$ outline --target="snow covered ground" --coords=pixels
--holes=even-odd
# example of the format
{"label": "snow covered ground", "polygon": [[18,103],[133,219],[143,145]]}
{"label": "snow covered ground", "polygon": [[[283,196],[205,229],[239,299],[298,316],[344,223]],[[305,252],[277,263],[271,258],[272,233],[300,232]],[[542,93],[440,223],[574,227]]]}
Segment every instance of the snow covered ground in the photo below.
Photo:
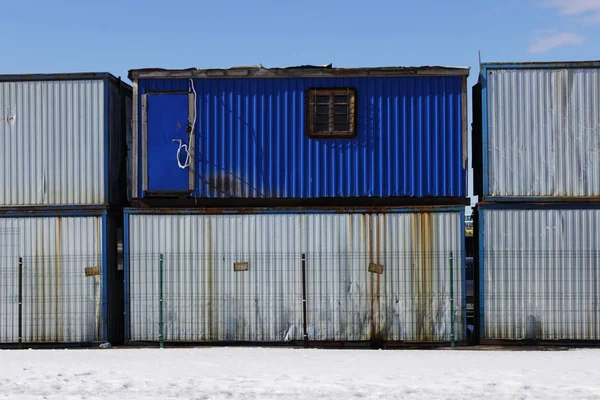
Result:
{"label": "snow covered ground", "polygon": [[164,399],[168,398],[187,399],[414,399],[506,398],[573,399],[600,398],[600,350],[536,351],[408,350],[327,350],[276,348],[182,348],[177,349],[7,350],[0,351],[0,399]]}

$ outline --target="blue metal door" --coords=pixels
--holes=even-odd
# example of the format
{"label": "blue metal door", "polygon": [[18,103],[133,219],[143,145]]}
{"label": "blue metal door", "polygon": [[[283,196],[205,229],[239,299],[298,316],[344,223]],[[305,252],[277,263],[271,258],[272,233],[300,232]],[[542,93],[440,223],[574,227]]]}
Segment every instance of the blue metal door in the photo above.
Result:
{"label": "blue metal door", "polygon": [[149,191],[184,191],[189,190],[189,179],[191,156],[189,147],[188,116],[188,94],[152,94],[147,96],[147,141],[148,183],[147,187]]}

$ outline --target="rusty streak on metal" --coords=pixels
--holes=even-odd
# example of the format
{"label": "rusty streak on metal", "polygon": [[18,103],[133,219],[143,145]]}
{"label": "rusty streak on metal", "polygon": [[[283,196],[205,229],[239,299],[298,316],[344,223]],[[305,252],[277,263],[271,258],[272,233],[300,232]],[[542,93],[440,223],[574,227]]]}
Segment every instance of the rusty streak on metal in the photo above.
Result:
{"label": "rusty streak on metal", "polygon": [[19,256],[19,262],[18,271],[19,275],[18,279],[19,283],[18,292],[18,336],[19,348],[22,349],[23,335],[22,329],[23,327],[23,313],[22,309],[23,301],[23,258]]}
{"label": "rusty streak on metal", "polygon": [[[376,335],[377,331],[377,327],[375,321],[375,285],[372,274],[369,277],[370,291],[369,295],[370,299],[370,335],[369,339],[374,342]],[[368,236],[368,257],[370,263],[373,259],[373,234],[370,215],[363,215],[363,220],[365,223],[365,231]]]}
{"label": "rusty streak on metal", "polygon": [[[217,324],[213,324],[213,301],[212,272],[213,264],[212,266],[213,257],[209,254],[206,261],[206,273],[205,292],[207,295],[207,316],[209,337],[213,338],[218,336],[218,328]],[[211,250],[211,237],[212,239],[211,230],[212,232],[211,220],[210,219],[205,223],[205,228],[206,248]],[[218,311],[218,303],[217,301],[215,308],[216,311]]]}
{"label": "rusty streak on metal", "polygon": [[302,266],[302,275],[303,309],[303,337],[304,347],[308,347],[308,343],[307,320],[307,312],[306,289],[306,255],[302,254],[301,262]]}
{"label": "rusty streak on metal", "polygon": [[61,309],[62,303],[62,261],[61,257],[62,241],[62,218],[58,216],[57,221],[57,229],[56,256],[56,296],[57,300],[55,306],[55,310],[57,317],[57,322],[58,340],[63,342],[63,313]]}

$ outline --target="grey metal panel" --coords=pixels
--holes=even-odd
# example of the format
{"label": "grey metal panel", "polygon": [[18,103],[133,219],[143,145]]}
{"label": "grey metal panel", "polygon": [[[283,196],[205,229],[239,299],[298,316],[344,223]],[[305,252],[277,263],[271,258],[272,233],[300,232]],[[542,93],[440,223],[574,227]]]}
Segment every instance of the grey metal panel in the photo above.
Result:
{"label": "grey metal panel", "polygon": [[[458,340],[463,339],[462,300],[462,223],[459,213],[405,213],[401,214],[388,214],[312,215],[305,220],[306,246],[308,253],[308,297],[310,338],[314,340],[362,340],[375,339],[430,342],[450,340],[450,251],[455,259],[454,270],[454,293],[457,318],[455,326]],[[383,266],[383,274],[368,272],[371,263]]]}
{"label": "grey metal panel", "polygon": [[[458,341],[464,338],[461,272],[464,266],[462,250],[462,221],[460,212],[371,214],[166,215],[129,215],[130,339],[134,341],[158,340],[159,304],[159,254],[164,254],[164,290],[165,340],[184,341],[214,341],[235,340],[276,342],[302,339],[302,300],[301,255],[306,254],[308,333],[311,340],[364,340],[368,339],[438,341],[450,339],[449,253],[454,252],[455,327]],[[371,263],[384,266],[381,274],[368,271]],[[234,271],[234,263],[248,263],[248,271]]]}
{"label": "grey metal panel", "polygon": [[105,146],[104,97],[104,80],[67,81],[23,81],[0,82],[0,206],[20,206],[86,204],[104,204],[109,200],[105,198],[104,184],[106,167],[104,159]]}
{"label": "grey metal panel", "polygon": [[546,340],[600,340],[600,308],[597,303],[600,290],[600,210],[554,209],[540,209],[481,210],[484,227],[483,251],[485,338],[515,340],[536,338]]}
{"label": "grey metal panel", "polygon": [[524,196],[539,197],[552,196],[575,197],[600,196],[600,68],[586,68],[582,69],[493,69],[487,71],[488,149],[489,169],[488,196]]}
{"label": "grey metal panel", "polygon": [[38,217],[32,218],[0,218],[0,317],[0,343],[18,342],[18,269],[19,257],[23,257],[23,342],[89,342],[103,340],[102,334],[102,282],[100,276],[85,276],[85,267],[101,267],[102,256],[102,217]]}

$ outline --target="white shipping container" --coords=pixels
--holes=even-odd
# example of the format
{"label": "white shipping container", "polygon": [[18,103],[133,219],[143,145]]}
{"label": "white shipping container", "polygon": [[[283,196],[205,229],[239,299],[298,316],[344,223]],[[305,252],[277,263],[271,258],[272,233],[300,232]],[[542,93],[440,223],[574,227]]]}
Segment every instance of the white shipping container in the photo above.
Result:
{"label": "white shipping container", "polygon": [[517,197],[521,198],[572,197],[600,197],[600,64],[574,63],[572,66],[538,66],[534,65],[513,67],[485,63],[482,69],[485,79],[483,100],[487,102],[487,121],[484,117],[483,149],[484,161],[480,166],[483,171],[483,198]]}
{"label": "white shipping container", "polygon": [[21,216],[0,218],[0,343],[17,343],[19,339],[19,265],[22,261],[22,342],[27,343],[59,343],[106,341],[105,322],[108,291],[103,280],[107,260],[104,253],[105,231],[104,217],[99,215],[84,217]]}
{"label": "white shipping container", "polygon": [[117,80],[109,74],[87,74],[18,76],[0,75],[0,207],[32,206],[91,205],[104,205],[121,202],[126,189],[124,162],[125,158],[124,137],[127,123],[126,107],[122,107],[122,102],[131,103],[131,88]]}
{"label": "white shipping container", "polygon": [[482,278],[483,307],[482,338],[487,339],[516,340],[532,339],[549,340],[600,340],[600,308],[598,304],[600,289],[600,209],[532,207],[526,209],[512,208],[481,208],[478,212],[480,236],[480,271]]}
{"label": "white shipping container", "polygon": [[[256,341],[275,342],[303,340],[302,255],[305,263],[308,338],[312,340],[335,341],[373,340],[412,341],[449,341],[451,332],[450,294],[453,289],[456,340],[464,339],[463,285],[464,257],[464,235],[463,212],[457,211],[365,214],[274,214],[206,215],[182,212],[162,214],[126,211],[129,265],[126,274],[126,308],[130,341],[155,341],[159,339],[160,323],[160,256],[163,255],[163,317],[164,339],[170,341]],[[453,268],[453,287],[449,284],[451,264]]]}

